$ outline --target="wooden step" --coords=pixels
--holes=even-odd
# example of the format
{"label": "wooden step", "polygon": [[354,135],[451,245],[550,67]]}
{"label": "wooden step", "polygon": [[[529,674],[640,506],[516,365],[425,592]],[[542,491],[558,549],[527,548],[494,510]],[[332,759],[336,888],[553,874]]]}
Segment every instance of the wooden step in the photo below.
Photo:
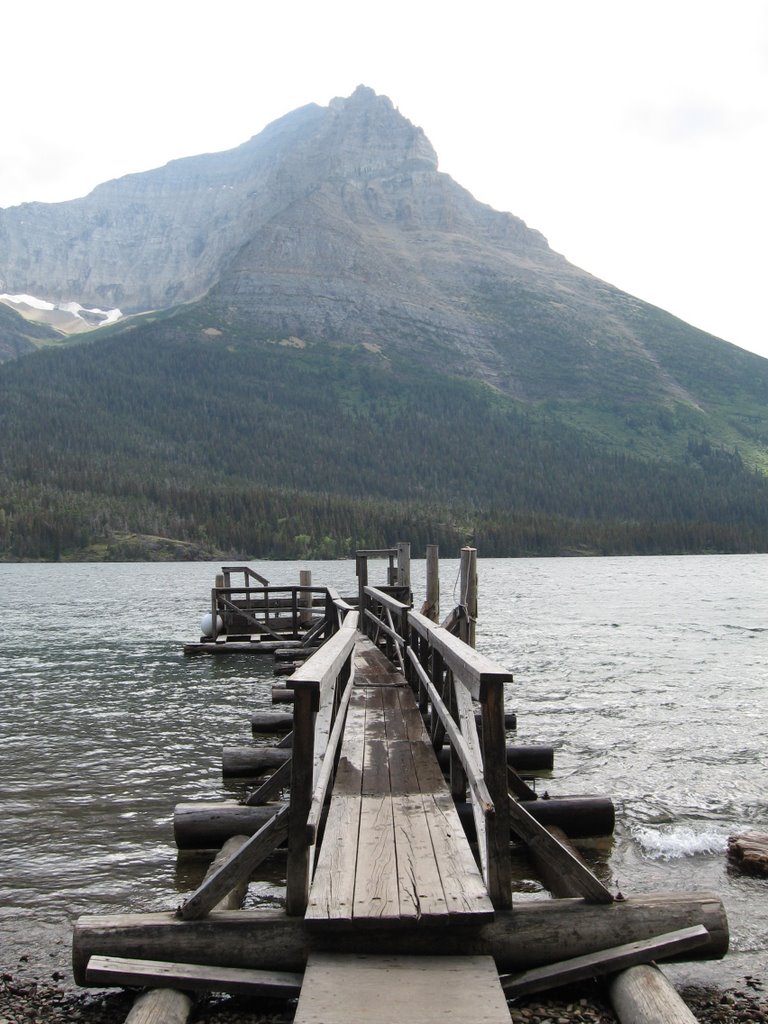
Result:
{"label": "wooden step", "polygon": [[329,953],[312,953],[308,960],[294,1024],[392,1024],[393,1020],[401,1024],[509,1024],[509,1010],[502,990],[493,958],[489,956],[443,957],[341,955]]}

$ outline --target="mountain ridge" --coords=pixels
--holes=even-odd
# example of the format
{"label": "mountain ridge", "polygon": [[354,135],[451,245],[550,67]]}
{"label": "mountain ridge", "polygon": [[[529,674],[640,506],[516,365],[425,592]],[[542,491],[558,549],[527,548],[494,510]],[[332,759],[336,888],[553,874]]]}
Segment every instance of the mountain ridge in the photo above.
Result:
{"label": "mountain ridge", "polygon": [[[194,550],[265,551],[284,558],[386,545],[393,522],[412,523],[418,537],[483,538],[490,554],[768,549],[768,360],[713,337],[571,264],[519,218],[484,205],[442,171],[425,133],[401,115],[390,100],[360,86],[351,97],[292,111],[234,150],[173,161],[164,168],[108,182],[71,204],[0,211],[0,277],[13,293],[65,297],[90,309],[123,309],[130,318],[95,330],[56,352],[29,352],[52,338],[32,336],[16,313],[0,308],[0,340],[20,365],[0,365],[0,425],[9,441],[0,459],[7,528],[0,550],[22,557],[85,549],[89,537],[135,534],[176,538]],[[262,528],[223,521],[250,503],[270,519]],[[394,464],[390,443],[402,449]]]}

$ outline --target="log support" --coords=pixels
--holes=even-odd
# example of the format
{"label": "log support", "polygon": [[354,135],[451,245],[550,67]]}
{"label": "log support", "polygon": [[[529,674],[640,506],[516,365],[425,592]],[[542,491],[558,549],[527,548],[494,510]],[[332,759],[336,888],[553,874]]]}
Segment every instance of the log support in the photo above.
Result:
{"label": "log support", "polygon": [[[308,932],[302,918],[276,912],[242,910],[213,913],[203,920],[185,921],[170,913],[80,917],[75,926],[73,940],[73,970],[77,984],[84,984],[88,959],[96,954],[270,970],[303,971],[310,948],[376,954],[424,955],[435,951],[436,932],[419,926]],[[608,905],[588,904],[578,898],[517,904],[513,910],[498,910],[494,920],[473,928],[461,925],[439,929],[440,950],[445,955],[492,955],[501,972],[525,970],[701,924],[708,930],[708,941],[685,955],[687,959],[719,959],[727,952],[729,938],[726,915],[719,897],[705,893],[673,893],[634,897]]]}

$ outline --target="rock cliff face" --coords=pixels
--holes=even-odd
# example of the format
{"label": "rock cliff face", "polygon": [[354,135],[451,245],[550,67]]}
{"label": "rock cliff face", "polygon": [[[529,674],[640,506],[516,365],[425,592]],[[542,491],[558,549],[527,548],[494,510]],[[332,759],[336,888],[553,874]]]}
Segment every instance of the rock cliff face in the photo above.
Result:
{"label": "rock cliff face", "polygon": [[384,352],[487,381],[505,392],[527,398],[584,396],[605,387],[606,375],[652,395],[687,398],[684,385],[664,367],[644,322],[648,308],[569,264],[518,218],[483,205],[438,168],[436,154],[422,131],[402,116],[388,99],[361,85],[350,98],[298,108],[235,150],[173,161],[161,169],[106,182],[82,199],[60,204],[28,204],[0,211],[0,292],[31,295],[52,302],[127,313],[166,308],[204,296],[222,315],[242,317],[258,335],[368,344]]}

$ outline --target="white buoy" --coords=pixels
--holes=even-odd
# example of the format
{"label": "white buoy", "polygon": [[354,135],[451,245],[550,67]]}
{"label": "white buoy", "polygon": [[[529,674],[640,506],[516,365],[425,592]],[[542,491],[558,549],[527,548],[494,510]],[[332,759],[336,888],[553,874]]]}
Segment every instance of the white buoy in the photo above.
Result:
{"label": "white buoy", "polygon": [[208,637],[212,637],[223,632],[224,626],[221,616],[217,615],[216,618],[216,627],[215,634],[212,628],[212,614],[209,612],[203,615],[200,621],[200,626],[202,635]]}

